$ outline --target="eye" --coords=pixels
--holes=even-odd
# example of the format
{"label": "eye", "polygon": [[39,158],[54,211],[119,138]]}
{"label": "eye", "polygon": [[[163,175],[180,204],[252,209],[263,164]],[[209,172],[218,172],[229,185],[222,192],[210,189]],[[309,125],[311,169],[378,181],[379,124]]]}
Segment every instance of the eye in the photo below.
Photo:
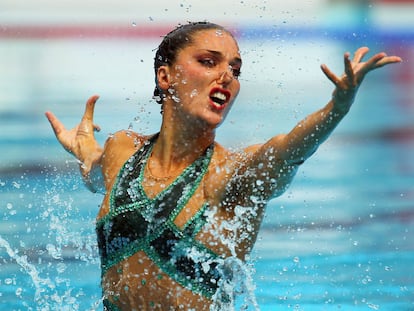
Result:
{"label": "eye", "polygon": [[216,65],[216,61],[214,59],[210,58],[203,58],[199,60],[199,63],[203,64],[202,65],[207,67],[210,68],[214,67]]}
{"label": "eye", "polygon": [[237,67],[230,67],[230,69],[234,78],[237,79],[240,77],[241,73],[241,69]]}

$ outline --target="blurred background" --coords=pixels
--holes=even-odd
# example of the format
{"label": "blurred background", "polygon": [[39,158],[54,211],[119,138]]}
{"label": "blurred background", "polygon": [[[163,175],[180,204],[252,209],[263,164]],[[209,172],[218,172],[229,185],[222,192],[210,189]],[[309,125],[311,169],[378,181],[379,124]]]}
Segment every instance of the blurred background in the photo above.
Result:
{"label": "blurred background", "polygon": [[217,140],[228,148],[235,149],[264,141],[275,134],[288,131],[307,114],[323,106],[330,98],[333,88],[319,68],[323,62],[339,75],[343,70],[343,53],[364,46],[370,47],[371,54],[382,51],[403,57],[403,63],[383,68],[369,74],[360,90],[354,107],[332,136],[309,161],[300,168],[296,179],[286,194],[270,203],[256,248],[252,256],[256,262],[257,299],[262,310],[288,309],[303,310],[362,309],[413,310],[414,292],[414,205],[414,1],[302,0],[279,1],[259,0],[202,1],[192,0],[119,1],[111,0],[33,0],[1,0],[0,5],[0,234],[0,305],[7,305],[9,310],[96,310],[100,308],[99,268],[93,221],[102,197],[86,192],[77,172],[77,163],[58,144],[44,115],[44,111],[53,111],[68,128],[79,122],[87,98],[95,93],[101,95],[95,110],[95,121],[103,129],[96,137],[103,143],[110,133],[127,128],[146,133],[157,132],[161,120],[158,105],[151,99],[153,88],[153,58],[161,37],[178,25],[192,21],[205,20],[221,24],[232,30],[238,39],[243,61],[239,100],[217,133]]}
{"label": "blurred background", "polygon": [[[286,1],[193,1],[189,0],[175,1],[94,1],[45,1],[2,0],[0,4],[0,145],[5,151],[1,153],[0,170],[12,170],[22,166],[33,166],[61,161],[64,154],[55,143],[43,114],[47,109],[55,112],[68,127],[76,123],[83,110],[83,104],[91,94],[101,95],[95,120],[103,127],[103,138],[110,132],[127,127],[132,121],[138,130],[157,130],[159,117],[157,105],[150,101],[153,87],[153,55],[162,35],[181,23],[189,21],[206,20],[225,25],[237,34],[244,57],[242,88],[239,105],[246,106],[254,102],[259,114],[258,121],[247,124],[238,122],[232,131],[230,142],[240,142],[240,138],[251,138],[253,131],[262,140],[262,133],[257,131],[257,126],[271,126],[271,134],[287,130],[284,120],[298,121],[291,117],[298,113],[297,119],[328,100],[332,87],[318,69],[321,63],[326,63],[338,73],[342,72],[342,53],[366,44],[374,51],[385,50],[389,53],[401,55],[406,62],[396,68],[386,69],[394,84],[410,84],[413,76],[412,53],[414,30],[414,1],[342,1],[338,0]],[[265,118],[270,114],[264,104],[277,108],[275,114],[286,113],[275,122]],[[307,95],[306,101],[298,97],[299,92]],[[394,97],[389,104],[410,104],[396,103]],[[406,94],[407,102],[412,94]]]}

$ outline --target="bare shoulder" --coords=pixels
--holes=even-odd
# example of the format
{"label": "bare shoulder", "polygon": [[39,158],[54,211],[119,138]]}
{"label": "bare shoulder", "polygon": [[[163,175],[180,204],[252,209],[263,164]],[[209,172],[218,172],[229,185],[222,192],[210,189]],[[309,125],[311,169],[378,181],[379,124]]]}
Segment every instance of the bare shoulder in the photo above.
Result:
{"label": "bare shoulder", "polygon": [[133,147],[141,142],[144,138],[144,136],[138,134],[138,133],[128,130],[122,130],[110,135],[107,139],[105,145],[105,149],[107,149],[111,150],[111,148],[124,147]]}
{"label": "bare shoulder", "polygon": [[271,138],[271,139],[264,143],[250,145],[242,149],[231,151],[225,148],[216,142],[215,146],[215,150],[213,158],[215,166],[224,167],[228,170],[232,171],[236,170],[241,167],[248,165],[255,161],[256,157],[260,160],[260,156],[262,153],[265,155],[267,151],[282,150],[284,146],[284,139],[285,135],[281,134]]}
{"label": "bare shoulder", "polygon": [[235,161],[237,161],[237,157],[239,156],[239,153],[225,148],[223,146],[216,142],[214,146],[214,154],[213,154],[211,166],[215,168],[217,172],[216,166],[217,167],[225,167],[232,166]]}
{"label": "bare shoulder", "polygon": [[251,145],[243,149],[239,163],[242,166],[246,166],[246,168],[250,166],[256,167],[260,163],[264,164],[267,163],[274,162],[278,159],[283,159],[284,153],[289,147],[289,142],[286,138],[288,136],[284,134],[280,134],[272,137],[264,143]]}
{"label": "bare shoulder", "polygon": [[226,187],[235,174],[238,168],[240,163],[245,156],[246,152],[243,150],[235,151],[227,149],[218,143],[215,143],[213,156],[211,160],[208,172],[206,178],[206,183],[205,188],[209,197],[213,201],[220,202],[225,193]]}
{"label": "bare shoulder", "polygon": [[264,144],[253,144],[255,145],[251,145],[243,149],[243,155],[245,156],[252,155],[258,151],[263,145]]}
{"label": "bare shoulder", "polygon": [[214,194],[210,198],[214,197],[220,203],[227,194],[229,186],[241,180],[240,178],[234,178],[245,175],[246,171],[255,164],[256,158],[267,144],[256,144],[235,150],[229,150],[217,143],[215,145],[214,154],[209,168],[207,189],[209,194]]}
{"label": "bare shoulder", "polygon": [[105,144],[101,163],[104,174],[110,183],[112,182],[118,173],[122,166],[142,145],[148,138],[148,136],[141,135],[135,132],[128,130],[123,130],[113,134],[108,137]]}
{"label": "bare shoulder", "polygon": [[245,148],[236,150],[230,150],[225,148],[221,145],[215,142],[214,154],[212,160],[211,167],[216,173],[220,173],[222,174],[226,173],[228,180],[233,175],[235,170],[246,161],[246,159],[252,156],[262,145],[255,145],[249,146]]}

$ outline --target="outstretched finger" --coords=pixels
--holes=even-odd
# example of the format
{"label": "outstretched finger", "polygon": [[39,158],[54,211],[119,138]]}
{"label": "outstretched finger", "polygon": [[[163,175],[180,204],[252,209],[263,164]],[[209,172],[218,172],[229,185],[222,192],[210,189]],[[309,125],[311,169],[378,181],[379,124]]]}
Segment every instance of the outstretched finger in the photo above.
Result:
{"label": "outstretched finger", "polygon": [[363,47],[359,48],[355,51],[353,59],[353,62],[359,63],[363,58],[369,51],[369,48],[367,47]]}
{"label": "outstretched finger", "polygon": [[92,95],[87,101],[83,118],[84,119],[91,121],[93,120],[94,109],[96,102],[99,98],[99,95]]}
{"label": "outstretched finger", "polygon": [[355,79],[354,71],[350,59],[349,60],[350,55],[349,53],[345,53],[344,58],[344,65],[346,77],[347,78],[349,82],[353,84]]}
{"label": "outstretched finger", "polygon": [[383,52],[382,52],[380,53],[379,53],[370,58],[363,66],[360,71],[360,72],[363,76],[365,75],[372,70],[373,70],[382,66],[381,63],[382,60],[388,56]]}
{"label": "outstretched finger", "polygon": [[321,67],[321,69],[325,75],[336,87],[340,80],[325,64],[322,64]]}
{"label": "outstretched finger", "polygon": [[396,56],[386,56],[377,61],[375,65],[377,65],[374,67],[378,68],[386,65],[389,64],[402,62],[402,59],[400,57]]}
{"label": "outstretched finger", "polygon": [[52,112],[48,111],[46,113],[45,111],[45,116],[46,116],[56,136],[58,137],[60,134],[61,133],[66,130],[63,124]]}

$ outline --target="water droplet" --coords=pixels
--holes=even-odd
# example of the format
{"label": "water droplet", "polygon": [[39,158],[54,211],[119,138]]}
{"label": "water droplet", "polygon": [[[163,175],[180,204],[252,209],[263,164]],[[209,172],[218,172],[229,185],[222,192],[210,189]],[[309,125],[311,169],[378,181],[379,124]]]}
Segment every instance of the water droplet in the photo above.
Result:
{"label": "water droplet", "polygon": [[179,103],[180,103],[180,98],[176,97],[178,96],[173,95],[172,98],[174,102]]}
{"label": "water droplet", "polygon": [[256,185],[259,186],[263,185],[265,183],[261,180],[256,180]]}
{"label": "water droplet", "polygon": [[151,97],[156,101],[158,102],[161,101],[162,97],[161,99],[161,96],[158,95]]}
{"label": "water droplet", "polygon": [[63,273],[66,269],[66,264],[62,263],[58,263],[56,269],[58,273]]}
{"label": "water droplet", "polygon": [[15,292],[16,296],[21,296],[23,290],[20,286],[19,288],[17,288]]}
{"label": "water droplet", "polygon": [[198,91],[195,89],[193,90],[192,91],[190,95],[190,98],[196,97],[198,95]]}

